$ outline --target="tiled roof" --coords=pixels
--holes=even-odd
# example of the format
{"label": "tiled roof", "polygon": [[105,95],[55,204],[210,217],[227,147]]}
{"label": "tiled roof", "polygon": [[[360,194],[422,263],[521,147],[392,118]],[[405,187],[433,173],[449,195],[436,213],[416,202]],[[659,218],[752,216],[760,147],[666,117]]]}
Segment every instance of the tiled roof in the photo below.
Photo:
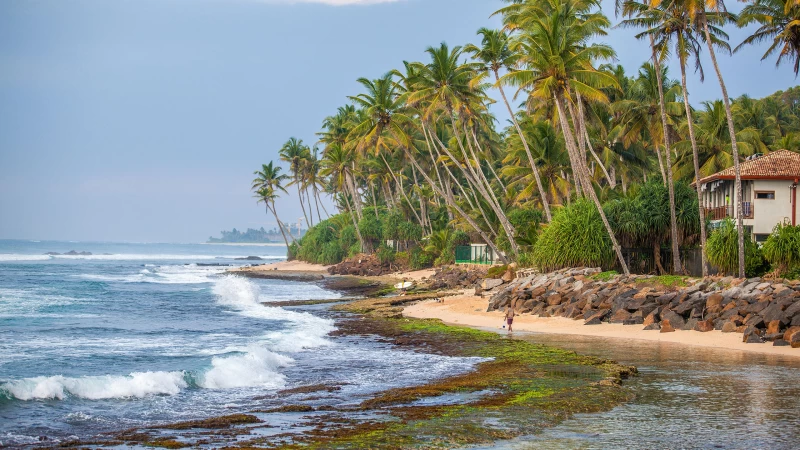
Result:
{"label": "tiled roof", "polygon": [[[800,153],[793,152],[788,150],[779,150],[751,160],[740,163],[741,179],[791,179],[800,178]],[[723,179],[735,179],[734,166],[699,180],[701,183],[705,183],[716,180]]]}

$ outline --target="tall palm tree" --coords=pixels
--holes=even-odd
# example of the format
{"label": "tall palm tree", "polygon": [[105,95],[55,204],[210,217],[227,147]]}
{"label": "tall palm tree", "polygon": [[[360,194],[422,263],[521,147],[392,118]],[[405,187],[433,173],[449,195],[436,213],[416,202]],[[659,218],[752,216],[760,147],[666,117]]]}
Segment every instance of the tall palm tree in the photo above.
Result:
{"label": "tall palm tree", "polygon": [[772,41],[761,59],[763,61],[777,52],[776,66],[778,66],[786,59],[793,63],[793,69],[796,76],[800,68],[800,4],[795,0],[751,0],[753,1],[743,8],[739,15],[738,26],[743,27],[753,23],[761,24],[759,28],[734,49],[735,53],[746,45]]}
{"label": "tall palm tree", "polygon": [[[637,2],[626,2],[624,10],[630,18],[622,22],[622,26],[645,28],[644,32],[638,33],[637,38],[652,38],[652,45],[656,53],[656,59],[660,60],[670,52],[670,47],[674,47],[674,53],[678,60],[681,73],[681,84],[688,135],[692,151],[695,180],[699,181],[701,177],[698,146],[695,134],[695,125],[692,108],[689,102],[689,94],[687,86],[686,66],[691,58],[702,80],[704,76],[700,60],[702,34],[699,35],[696,25],[688,11],[676,3],[663,4],[657,7],[651,8]],[[705,215],[702,204],[698,202],[701,228],[702,268],[703,277],[707,275],[707,263],[705,249],[707,235],[705,224]],[[700,183],[695,183],[698,199],[702,196]],[[722,31],[714,27],[715,36],[719,35]]]}
{"label": "tall palm tree", "polygon": [[[743,216],[743,200],[739,152],[731,104],[724,79],[717,61],[715,47],[719,48],[729,53],[732,51],[725,40],[728,36],[717,27],[736,21],[736,17],[725,10],[724,0],[670,0],[681,5],[689,14],[695,25],[701,28],[704,35],[710,58],[718,79],[722,94],[722,98],[725,109],[732,154],[734,162],[736,206],[736,219],[738,235],[739,278],[745,278],[745,256]],[[652,0],[657,2],[662,0]]]}
{"label": "tall palm tree", "polygon": [[344,200],[344,206],[353,223],[362,251],[366,249],[365,242],[360,232],[354,209],[350,202],[349,187],[348,181],[351,177],[350,171],[353,166],[354,158],[354,152],[346,148],[337,142],[334,142],[326,147],[326,150],[320,163],[321,168],[320,175],[328,178],[334,193],[335,198],[338,191],[339,197]]}
{"label": "tall palm tree", "polygon": [[304,145],[302,140],[291,137],[282,147],[279,152],[281,160],[289,163],[293,178],[292,184],[296,186],[300,203],[306,222],[309,226],[313,226],[313,218],[310,222],[306,211],[301,190],[304,163],[310,156],[310,150],[308,146]]}
{"label": "tall palm tree", "polygon": [[484,73],[490,72],[494,75],[495,83],[499,90],[526,154],[540,195],[547,222],[552,220],[549,204],[544,191],[539,172],[527,141],[525,137],[507,98],[501,82],[499,73],[502,68],[509,70],[517,63],[518,55],[509,49],[509,39],[506,33],[500,30],[494,30],[486,28],[480,28],[477,33],[482,36],[481,48],[471,44],[464,47],[464,51],[472,53],[474,58],[482,62],[485,69]]}
{"label": "tall palm tree", "polygon": [[[568,121],[567,103],[572,101],[571,93],[576,92],[588,101],[607,102],[607,97],[600,88],[616,85],[615,79],[608,74],[597,70],[593,65],[594,61],[610,58],[615,54],[610,47],[590,42],[595,37],[603,34],[609,25],[607,17],[596,11],[598,3],[592,0],[550,0],[544,13],[525,18],[525,28],[520,34],[515,46],[521,53],[523,69],[504,75],[503,79],[523,90],[528,90],[530,95],[544,101],[553,99],[567,147],[572,154],[572,172],[596,207],[608,233],[623,272],[628,275],[629,271],[618,242],[604,212],[589,176],[584,155],[580,154]],[[574,126],[576,131],[580,130],[580,123],[576,120]]]}
{"label": "tall palm tree", "polygon": [[[665,152],[667,182],[669,198],[670,216],[670,234],[672,247],[673,265],[673,272],[679,272],[682,266],[679,252],[677,230],[677,221],[675,209],[675,197],[671,156],[670,136],[666,108],[664,90],[664,79],[667,71],[662,72],[661,63],[665,55],[664,52],[658,52],[655,43],[655,38],[653,34],[648,35],[651,50],[653,65],[651,71],[655,73],[659,108]],[[619,4],[623,3],[623,13],[628,16],[643,14],[645,5],[635,0],[629,0],[624,2],[617,2],[617,8],[619,12]],[[704,260],[702,266],[702,275],[707,276],[707,268]],[[658,153],[658,145],[654,148]]]}
{"label": "tall palm tree", "polygon": [[[281,167],[275,166],[271,160],[269,164],[262,164],[262,169],[253,173],[257,177],[252,181],[252,185],[251,189],[255,192],[255,195],[259,202],[264,202],[267,211],[272,213],[277,223],[285,242],[288,248],[289,244],[282,222],[278,217],[275,205],[278,190],[286,193],[286,189],[281,184],[289,178],[286,174],[281,174]],[[290,235],[294,242],[294,237]]]}

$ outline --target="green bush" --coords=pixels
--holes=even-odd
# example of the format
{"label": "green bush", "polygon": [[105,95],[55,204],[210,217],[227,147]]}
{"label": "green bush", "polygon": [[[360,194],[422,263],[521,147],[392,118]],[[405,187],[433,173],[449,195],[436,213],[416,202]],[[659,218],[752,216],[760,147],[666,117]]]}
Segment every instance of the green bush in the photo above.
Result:
{"label": "green bush", "polygon": [[586,266],[608,266],[613,260],[613,251],[610,239],[603,224],[599,213],[590,201],[582,199],[556,212],[551,223],[542,231],[534,248],[533,259],[536,265],[540,270],[549,271],[567,267]]}
{"label": "green bush", "polygon": [[788,224],[777,224],[772,233],[764,244],[762,250],[765,257],[772,265],[773,270],[779,275],[796,269],[800,270],[800,226],[792,226]]}
{"label": "green bush", "polygon": [[[707,240],[707,247],[706,252],[709,262],[723,272],[728,273],[738,273],[738,231],[733,220],[729,218],[721,222],[720,226],[710,234]],[[750,277],[763,275],[768,269],[768,265],[757,244],[752,241],[747,231],[744,239],[745,251],[745,275]]]}
{"label": "green bush", "polygon": [[503,276],[506,272],[509,266],[505,265],[500,265],[502,266],[493,266],[488,269],[487,274],[487,278],[499,278]]}
{"label": "green bush", "polygon": [[396,256],[395,252],[392,248],[387,246],[384,244],[378,247],[378,249],[376,253],[379,260],[381,264],[390,264],[394,262]]}
{"label": "green bush", "polygon": [[425,252],[419,248],[415,248],[411,250],[409,261],[409,265],[413,270],[417,270],[427,268],[432,266],[434,260],[433,256]]}

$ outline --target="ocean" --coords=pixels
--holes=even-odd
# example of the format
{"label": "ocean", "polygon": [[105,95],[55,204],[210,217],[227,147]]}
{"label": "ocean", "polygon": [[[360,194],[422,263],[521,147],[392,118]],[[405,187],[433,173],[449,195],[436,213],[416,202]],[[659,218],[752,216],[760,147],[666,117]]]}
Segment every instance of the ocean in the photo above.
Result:
{"label": "ocean", "polygon": [[[317,384],[337,385],[337,391],[311,399],[317,404],[354,405],[374,393],[396,387],[417,385],[432,379],[468,371],[479,361],[403,350],[369,337],[337,337],[329,334],[336,330],[336,316],[324,305],[285,307],[269,304],[289,300],[338,299],[342,295],[311,283],[246,279],[225,274],[229,267],[252,263],[236,259],[256,255],[268,262],[285,260],[285,246],[238,246],[203,244],[108,243],[0,240],[0,446],[31,446],[92,437],[119,430],[236,413],[280,405],[283,400],[274,395],[278,390]],[[91,255],[62,255],[73,250]]]}

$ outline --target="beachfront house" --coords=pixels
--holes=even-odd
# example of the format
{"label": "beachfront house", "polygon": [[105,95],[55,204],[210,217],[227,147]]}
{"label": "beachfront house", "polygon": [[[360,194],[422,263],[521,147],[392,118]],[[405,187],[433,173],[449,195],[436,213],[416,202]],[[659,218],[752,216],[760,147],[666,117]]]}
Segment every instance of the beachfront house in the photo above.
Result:
{"label": "beachfront house", "polygon": [[[742,202],[743,224],[750,232],[756,242],[764,242],[777,223],[789,223],[796,226],[798,221],[797,194],[797,187],[800,180],[800,154],[786,150],[780,150],[764,155],[756,154],[740,164],[742,184]],[[701,194],[701,204],[704,208],[706,216],[711,220],[712,227],[725,218],[735,218],[737,214],[737,207],[734,187],[735,179],[734,167],[730,167],[700,180]]]}

